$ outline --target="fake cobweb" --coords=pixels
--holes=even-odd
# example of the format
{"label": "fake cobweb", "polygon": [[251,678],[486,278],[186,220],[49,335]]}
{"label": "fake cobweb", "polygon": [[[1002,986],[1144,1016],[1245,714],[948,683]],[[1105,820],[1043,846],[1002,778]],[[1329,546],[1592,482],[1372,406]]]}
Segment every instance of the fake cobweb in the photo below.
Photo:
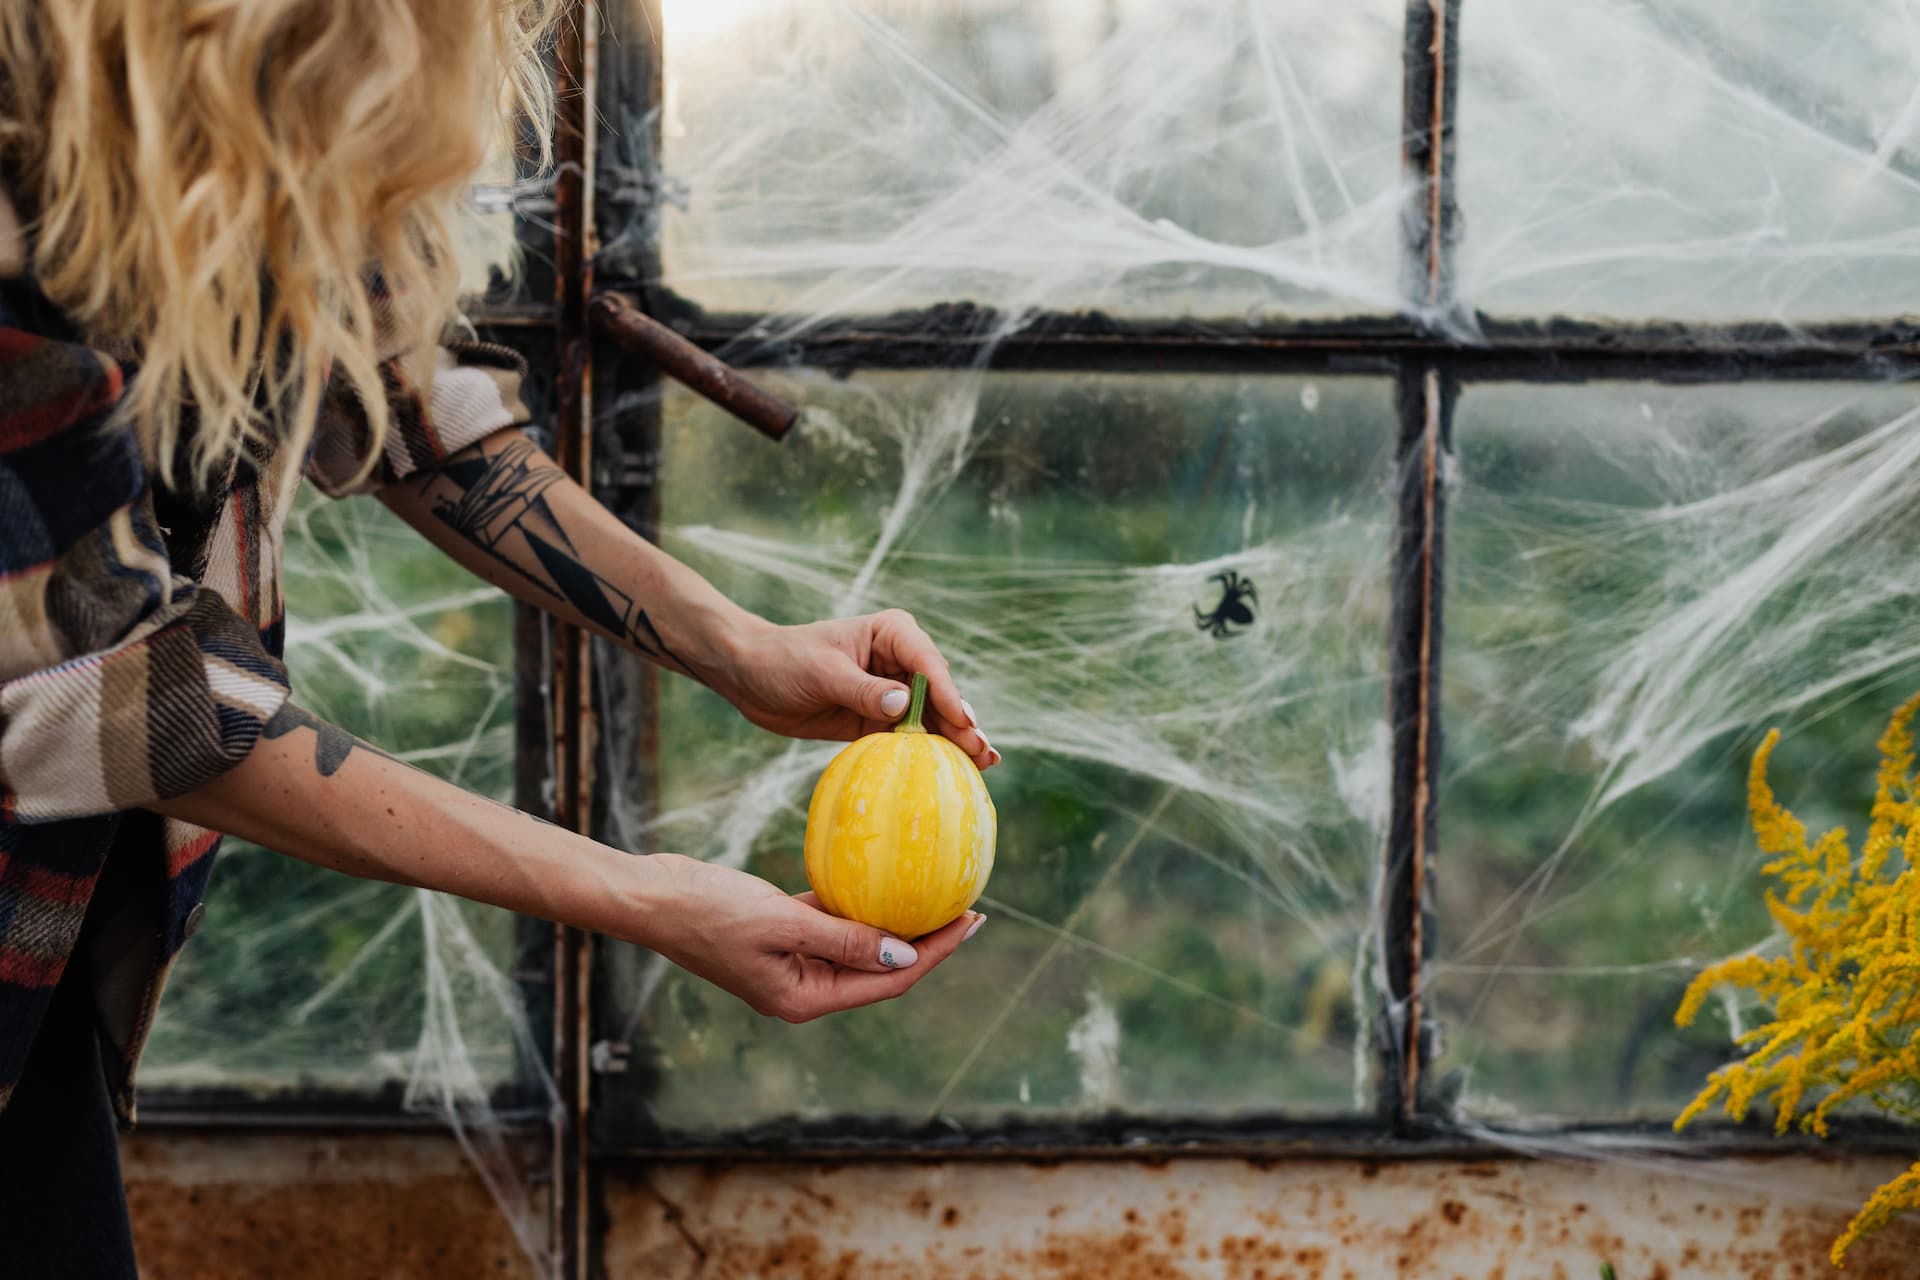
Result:
{"label": "fake cobweb", "polygon": [[[306,1099],[374,1094],[450,1124],[531,1256],[544,1257],[543,1224],[533,1214],[518,1145],[509,1140],[507,1122],[545,1119],[548,1095],[515,973],[516,922],[510,914],[440,895],[332,874],[242,842],[227,841],[219,857],[204,926],[176,966],[142,1073],[142,1088],[201,1095],[215,1108],[241,1098],[297,1113]],[[300,703],[414,764],[482,794],[511,800],[514,688],[511,610],[502,595],[466,575],[373,501],[329,503],[307,496],[292,513],[287,534],[288,661]]]}
{"label": "fake cobweb", "polygon": [[[1329,1119],[1372,1112],[1381,993],[1380,878],[1389,797],[1386,688],[1395,417],[1387,369],[1321,375],[986,372],[991,347],[1046,311],[1176,319],[1231,335],[1283,331],[1291,322],[1416,314],[1474,341],[1480,316],[1781,324],[1896,320],[1920,297],[1920,8],[1906,3],[1468,3],[1461,18],[1458,307],[1427,316],[1404,291],[1400,4],[1151,0],[799,3],[788,0],[668,0],[663,156],[647,157],[643,112],[611,121],[664,204],[627,235],[664,246],[664,291],[711,316],[762,315],[735,357],[853,318],[979,340],[971,368],[839,375],[794,366],[762,375],[808,407],[797,437],[771,446],[679,392],[664,400],[664,543],[741,601],[783,622],[899,605],[939,641],[1005,762],[988,776],[1003,832],[982,935],[907,1001],[797,1029],[771,1023],[652,957],[619,951],[607,1034],[635,1052],[605,1097],[627,1138],[840,1122],[1100,1124],[1105,1117]],[[1447,469],[1442,791],[1428,1003],[1446,1038],[1428,1085],[1439,1124],[1560,1154],[1599,1150],[1552,1133],[1567,1123],[1665,1120],[1726,1055],[1735,1005],[1683,1035],[1670,1020],[1685,981],[1711,959],[1773,944],[1744,813],[1745,760],[1767,726],[1786,731],[1774,773],[1784,801],[1816,828],[1865,811],[1878,725],[1920,682],[1913,487],[1920,418],[1901,384],[1471,384],[1460,397]],[[517,1029],[506,922],[422,897],[328,880],[232,909],[231,958],[203,957],[176,986],[164,1073],[199,1082],[251,1061],[264,1082],[399,1080],[464,1120],[511,1071]],[[323,709],[477,787],[505,792],[511,685],[503,606],[397,550],[402,533],[368,513],[309,510],[292,539],[295,667]],[[657,759],[621,746],[608,839],[741,865],[798,891],[805,799],[834,747],[768,738],[703,689],[665,680]],[[246,877],[251,853],[223,866],[214,904]]]}

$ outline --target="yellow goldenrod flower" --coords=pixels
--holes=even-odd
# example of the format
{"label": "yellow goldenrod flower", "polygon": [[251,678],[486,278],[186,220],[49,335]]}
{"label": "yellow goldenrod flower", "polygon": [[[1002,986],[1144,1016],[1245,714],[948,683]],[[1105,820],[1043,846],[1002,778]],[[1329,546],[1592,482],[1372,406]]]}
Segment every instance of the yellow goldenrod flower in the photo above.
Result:
{"label": "yellow goldenrod flower", "polygon": [[1846,1255],[1852,1246],[1902,1213],[1920,1209],[1920,1163],[1916,1163],[1914,1167],[1876,1191],[1831,1249],[1831,1257],[1836,1267],[1844,1267]]}
{"label": "yellow goldenrod flower", "polygon": [[[1691,1024],[1715,990],[1728,987],[1749,991],[1772,1010],[1771,1020],[1738,1038],[1745,1057],[1712,1073],[1705,1087],[1674,1123],[1680,1130],[1719,1103],[1737,1121],[1763,1096],[1774,1106],[1778,1133],[1795,1124],[1824,1138],[1832,1112],[1849,1101],[1864,1100],[1890,1116],[1920,1122],[1920,798],[1916,798],[1915,749],[1911,726],[1920,705],[1919,695],[1895,711],[1879,743],[1881,758],[1867,836],[1856,862],[1844,828],[1832,829],[1810,845],[1804,825],[1779,803],[1765,775],[1779,732],[1770,732],[1754,756],[1749,782],[1749,810],[1759,849],[1771,857],[1762,870],[1778,887],[1766,894],[1767,909],[1788,944],[1779,957],[1736,956],[1709,967],[1691,982],[1675,1015],[1679,1026]],[[1833,1262],[1842,1267],[1851,1247],[1904,1212],[1920,1210],[1920,1163],[1875,1193],[1832,1247]]]}

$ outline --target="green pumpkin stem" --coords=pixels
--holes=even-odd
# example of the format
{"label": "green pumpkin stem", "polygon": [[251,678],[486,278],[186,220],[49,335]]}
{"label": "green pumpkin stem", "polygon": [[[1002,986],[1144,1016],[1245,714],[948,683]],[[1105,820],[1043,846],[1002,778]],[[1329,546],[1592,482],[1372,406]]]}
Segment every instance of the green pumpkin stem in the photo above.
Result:
{"label": "green pumpkin stem", "polygon": [[906,717],[896,728],[896,732],[915,733],[922,733],[926,732],[922,722],[928,691],[928,681],[924,674],[916,672],[911,679],[911,701]]}

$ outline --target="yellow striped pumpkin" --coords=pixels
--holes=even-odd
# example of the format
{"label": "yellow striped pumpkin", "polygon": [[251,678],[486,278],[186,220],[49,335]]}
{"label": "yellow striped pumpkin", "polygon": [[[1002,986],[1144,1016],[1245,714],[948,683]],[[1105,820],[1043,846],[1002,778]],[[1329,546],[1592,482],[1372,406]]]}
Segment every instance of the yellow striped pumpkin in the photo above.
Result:
{"label": "yellow striped pumpkin", "polygon": [[825,770],[813,793],[807,819],[805,857],[808,880],[825,910],[910,941],[950,923],[978,899],[993,867],[998,819],[979,771],[957,745],[922,726],[928,682],[923,674],[914,674],[908,716],[892,731],[867,735],[842,750]]}

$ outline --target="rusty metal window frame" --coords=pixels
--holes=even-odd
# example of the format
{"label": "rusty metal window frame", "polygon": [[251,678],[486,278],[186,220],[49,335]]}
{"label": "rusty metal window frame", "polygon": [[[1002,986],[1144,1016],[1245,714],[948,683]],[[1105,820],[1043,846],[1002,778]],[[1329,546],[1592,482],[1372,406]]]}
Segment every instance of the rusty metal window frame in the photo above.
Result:
{"label": "rusty metal window frame", "polygon": [[[1423,1106],[1422,1073],[1438,1047],[1438,1029],[1421,1007],[1422,971],[1433,950],[1431,910],[1440,756],[1441,617],[1447,509],[1440,475],[1460,391],[1473,383],[1627,381],[1712,384],[1759,380],[1890,381],[1920,375],[1920,329],[1899,321],[1790,326],[1761,321],[1698,325],[1475,317],[1481,342],[1453,340],[1413,315],[1299,323],[1255,336],[1190,319],[1128,320],[1083,313],[1041,313],[985,352],[980,309],[960,300],[930,299],[921,311],[827,323],[791,340],[769,344],[759,329],[764,315],[706,313],[661,286],[657,233],[636,259],[629,236],[620,263],[599,263],[599,288],[616,289],[711,352],[743,365],[802,366],[837,372],[973,368],[1059,372],[1302,373],[1392,378],[1396,387],[1394,586],[1389,630],[1392,797],[1383,882],[1388,988],[1375,1036],[1380,1093],[1374,1119],[1305,1124],[1255,1116],[1215,1124],[1118,1117],[1079,1121],[912,1129],[873,1116],[768,1125],[698,1138],[653,1130],[610,1097],[613,1122],[596,1125],[595,1152],[614,1157],[916,1157],[1277,1153],[1489,1153],[1494,1147],[1443,1132]],[[1459,220],[1454,184],[1461,0],[1408,0],[1403,38],[1403,171],[1414,187],[1404,219],[1403,264],[1409,295],[1437,315],[1463,306],[1453,288]],[[665,65],[657,3],[635,21],[610,6],[604,33],[623,50],[619,83],[600,82],[603,120],[638,106],[654,124],[650,139],[623,139],[627,154],[657,160],[659,88]],[[603,230],[656,225],[646,204],[658,173],[629,173],[601,183]],[[658,397],[639,397],[612,430],[650,486],[658,463]],[[1685,1143],[1689,1151],[1783,1150],[1795,1145],[1723,1125]],[[1593,1132],[1671,1142],[1665,1126],[1610,1123],[1562,1127],[1560,1135]],[[1839,1144],[1879,1149],[1899,1139],[1871,1123],[1837,1134]],[[657,493],[640,500],[636,524],[649,529],[658,518]],[[648,96],[620,98],[636,85]]]}
{"label": "rusty metal window frame", "polygon": [[[569,1258],[588,1257],[592,1172],[606,1163],[655,1158],[1154,1158],[1192,1154],[1275,1158],[1293,1155],[1491,1155],[1501,1148],[1447,1132],[1423,1106],[1422,1073],[1437,1049],[1437,1028],[1421,1009],[1422,970],[1432,953],[1431,905],[1440,758],[1439,721],[1446,502],[1439,476],[1460,391],[1471,384],[1633,381],[1697,384],[1798,380],[1888,382],[1920,375],[1920,327],[1901,321],[1789,326],[1763,321],[1702,325],[1476,317],[1481,342],[1448,338],[1411,314],[1299,323],[1255,336],[1191,319],[1123,320],[1087,313],[1042,313],[983,353],[979,309],[932,301],[919,312],[841,321],[774,345],[754,335],[761,315],[706,313],[661,287],[656,214],[663,51],[660,0],[570,0],[559,48],[558,176],[551,189],[515,201],[526,268],[518,290],[473,312],[484,334],[522,349],[543,377],[530,391],[551,413],[554,452],[633,528],[653,537],[660,518],[658,371],[612,356],[588,325],[587,304],[596,289],[618,291],[698,344],[741,365],[795,365],[835,371],[977,368],[1000,371],[1294,374],[1391,378],[1396,386],[1394,590],[1388,631],[1392,798],[1383,880],[1388,989],[1374,1034],[1380,1090],[1373,1118],[1305,1123],[1269,1115],[1206,1123],[1124,1116],[958,1128],[855,1116],[692,1137],[652,1127],[637,1078],[594,1070],[621,1057],[594,1032],[624,1022],[610,998],[628,954],[542,922],[523,919],[516,967],[569,1122],[554,1129],[555,1231]],[[635,727],[621,743],[623,793],[650,803],[659,743],[655,669],[600,650],[523,606],[516,612],[516,802],[587,831],[603,831],[609,769],[621,766],[594,735],[594,707],[617,709]],[[1461,0],[1407,0],[1403,44],[1403,171],[1413,182],[1402,245],[1408,293],[1438,314],[1462,305],[1452,286],[1459,219],[1454,190]],[[397,1087],[361,1093],[278,1093],[267,1099],[167,1089],[142,1098],[143,1113],[160,1124],[350,1128],[439,1124],[403,1114]],[[1689,1153],[1786,1152],[1816,1144],[1721,1125],[1683,1143]],[[499,1099],[509,1121],[542,1127],[535,1063]],[[1902,1137],[1877,1123],[1840,1126],[1822,1149],[1898,1149]],[[1611,1123],[1564,1126],[1553,1132],[1672,1143],[1665,1126]],[[635,109],[651,123],[647,137],[618,136],[611,123]]]}
{"label": "rusty metal window frame", "polygon": [[[1422,1074],[1438,1047],[1437,1027],[1422,1011],[1422,970],[1433,951],[1431,909],[1440,757],[1439,708],[1446,493],[1440,479],[1460,390],[1468,384],[1621,380],[1706,384],[1759,380],[1894,380],[1920,374],[1920,330],[1901,323],[1852,322],[1799,328],[1758,321],[1704,326],[1475,317],[1484,340],[1468,345],[1410,315],[1298,324],[1256,336],[1195,320],[1122,321],[1084,313],[1043,313],[983,352],[979,308],[935,298],[921,311],[826,324],[784,343],[769,344],[757,330],[763,315],[706,313],[660,286],[657,234],[636,260],[629,237],[620,263],[599,263],[599,287],[618,290],[704,347],[740,364],[804,366],[834,371],[974,368],[1067,372],[1302,373],[1393,378],[1397,391],[1396,494],[1389,635],[1392,805],[1383,881],[1388,987],[1375,1036],[1381,1090],[1373,1120],[1307,1124],[1257,1116],[1215,1124],[1128,1118],[957,1129],[936,1125],[914,1130],[872,1116],[781,1124],[695,1138],[655,1130],[609,1096],[610,1121],[596,1126],[595,1150],[612,1156],[821,1157],[1103,1155],[1419,1151],[1437,1155],[1492,1149],[1443,1132],[1423,1106]],[[1413,183],[1402,244],[1408,294],[1436,315],[1459,307],[1453,272],[1459,220],[1454,187],[1461,0],[1407,0],[1403,45],[1403,171]],[[600,85],[604,120],[639,105],[655,126],[650,139],[623,139],[628,153],[657,159],[659,90],[664,64],[658,6],[635,22],[609,9],[606,35],[622,49],[623,71]],[[611,431],[650,488],[658,459],[658,397],[639,397]],[[658,174],[627,172],[619,182],[601,181],[603,230],[651,225],[646,200]],[[1779,1141],[1724,1127],[1687,1142],[1688,1151],[1784,1149]],[[1590,1131],[1671,1141],[1663,1125],[1597,1124],[1563,1127],[1562,1134]],[[1896,1139],[1871,1124],[1839,1135],[1840,1142],[1876,1148]],[[641,528],[658,522],[658,494],[626,493]]]}

